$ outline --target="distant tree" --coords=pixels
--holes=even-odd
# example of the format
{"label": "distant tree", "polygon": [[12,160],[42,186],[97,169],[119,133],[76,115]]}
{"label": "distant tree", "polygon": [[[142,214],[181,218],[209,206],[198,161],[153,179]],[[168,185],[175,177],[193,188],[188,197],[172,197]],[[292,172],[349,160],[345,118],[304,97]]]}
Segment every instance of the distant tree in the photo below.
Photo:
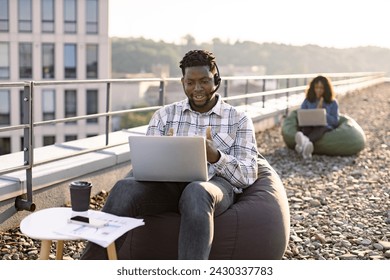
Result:
{"label": "distant tree", "polygon": [[[120,128],[122,129],[126,129],[140,126],[147,125],[149,122],[154,112],[155,111],[146,111],[144,112],[134,112],[128,113],[124,115],[121,117]],[[144,104],[146,105],[142,105],[136,107],[138,108],[141,107],[145,107],[149,105]]]}
{"label": "distant tree", "polygon": [[234,43],[224,42],[218,38],[213,38],[212,42],[197,44],[193,35],[188,34],[182,38],[182,45],[167,43],[163,41],[158,42],[142,38],[112,38],[112,71],[134,73],[151,71],[153,65],[160,64],[167,64],[170,68],[170,76],[177,77],[181,75],[178,65],[184,54],[191,49],[198,48],[207,49],[215,53],[219,65],[254,66],[264,66],[268,75],[279,74],[342,72],[371,71],[382,71],[390,73],[390,49],[375,47],[365,47],[342,49],[320,47],[315,45],[295,46],[283,44],[269,43],[261,44],[249,41],[238,41]]}

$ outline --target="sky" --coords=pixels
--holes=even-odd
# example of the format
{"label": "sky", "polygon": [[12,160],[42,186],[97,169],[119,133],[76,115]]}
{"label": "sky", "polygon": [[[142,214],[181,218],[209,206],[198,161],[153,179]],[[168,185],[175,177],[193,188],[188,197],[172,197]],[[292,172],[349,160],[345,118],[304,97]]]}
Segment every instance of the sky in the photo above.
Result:
{"label": "sky", "polygon": [[376,46],[390,48],[390,0],[239,0],[109,0],[109,37],[142,37],[155,40],[162,40],[166,42],[183,43],[183,37],[189,34],[195,38],[197,43],[210,42],[214,38],[220,38],[223,42],[252,41],[260,43],[279,43],[293,45],[302,45],[311,44],[328,47],[344,48],[362,46]]}

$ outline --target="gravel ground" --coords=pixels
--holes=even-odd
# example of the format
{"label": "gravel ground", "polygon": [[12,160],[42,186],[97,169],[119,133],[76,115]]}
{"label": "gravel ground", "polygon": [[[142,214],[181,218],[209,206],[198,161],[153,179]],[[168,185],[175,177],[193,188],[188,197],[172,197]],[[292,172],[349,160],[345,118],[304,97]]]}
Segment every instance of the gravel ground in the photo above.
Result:
{"label": "gravel ground", "polygon": [[[354,118],[363,128],[367,137],[367,147],[356,156],[334,157],[314,155],[311,161],[305,161],[292,150],[286,148],[281,135],[281,127],[276,127],[257,134],[257,138],[260,152],[265,156],[281,177],[286,189],[290,205],[291,217],[291,233],[289,245],[283,259],[303,260],[308,259],[356,259],[363,260],[390,259],[390,172],[389,168],[390,158],[390,127],[388,122],[390,118],[390,84],[384,84],[345,97],[340,100],[340,112]],[[5,232],[0,232],[0,259],[8,260],[29,259],[37,259],[41,242],[29,238],[20,233],[18,227]],[[65,242],[64,259],[79,259],[86,242]],[[103,192],[92,199],[91,208],[100,209],[108,193]],[[50,258],[55,259],[55,249],[53,244]]]}

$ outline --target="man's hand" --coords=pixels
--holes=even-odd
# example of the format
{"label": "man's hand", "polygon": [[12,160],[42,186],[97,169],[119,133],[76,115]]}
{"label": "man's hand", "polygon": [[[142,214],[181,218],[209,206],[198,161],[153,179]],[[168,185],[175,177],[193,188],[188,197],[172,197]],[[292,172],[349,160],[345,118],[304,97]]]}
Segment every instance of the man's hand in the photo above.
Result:
{"label": "man's hand", "polygon": [[168,136],[173,136],[174,134],[174,129],[171,127],[168,132],[167,135]]}
{"label": "man's hand", "polygon": [[211,127],[207,127],[206,130],[206,144],[207,160],[209,163],[213,163],[217,162],[220,158],[220,154],[215,145],[214,144],[213,139],[212,141]]}
{"label": "man's hand", "polygon": [[318,103],[317,108],[322,108],[323,106],[323,97],[321,97]]}

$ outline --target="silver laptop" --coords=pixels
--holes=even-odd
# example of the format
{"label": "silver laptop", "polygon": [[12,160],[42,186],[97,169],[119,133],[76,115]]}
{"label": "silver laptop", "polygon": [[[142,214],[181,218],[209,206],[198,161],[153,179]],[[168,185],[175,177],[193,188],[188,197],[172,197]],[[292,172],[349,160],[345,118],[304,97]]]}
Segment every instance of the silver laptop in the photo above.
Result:
{"label": "silver laptop", "polygon": [[198,136],[129,136],[130,154],[134,179],[140,181],[155,181],[178,182],[207,181],[209,180],[207,163],[205,138]]}
{"label": "silver laptop", "polygon": [[319,109],[301,109],[297,110],[298,124],[300,126],[326,126],[327,124],[326,115],[326,111],[323,107]]}

